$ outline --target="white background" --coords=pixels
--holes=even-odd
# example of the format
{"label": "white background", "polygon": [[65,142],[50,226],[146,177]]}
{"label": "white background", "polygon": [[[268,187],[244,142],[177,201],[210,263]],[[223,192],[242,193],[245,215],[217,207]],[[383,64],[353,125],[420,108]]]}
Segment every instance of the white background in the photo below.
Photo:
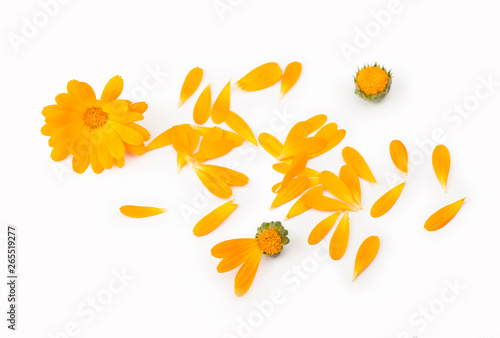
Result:
{"label": "white background", "polygon": [[[67,1],[46,21],[39,1],[3,1],[0,12],[1,32],[0,92],[1,96],[0,151],[2,155],[0,219],[3,234],[9,222],[19,227],[19,295],[18,332],[6,330],[7,290],[2,276],[1,314],[1,337],[66,337],[65,328],[76,337],[270,337],[274,336],[403,337],[500,337],[500,299],[498,197],[499,87],[498,7],[490,0],[460,1],[401,0],[382,29],[372,14],[391,7],[387,0],[342,2],[322,1],[209,0],[189,1]],[[174,150],[166,147],[138,157],[127,157],[125,167],[95,175],[89,170],[81,176],[68,170],[67,161],[57,165],[49,158],[48,138],[39,133],[44,121],[41,111],[73,78],[90,83],[99,95],[109,78],[118,74],[125,79],[124,98],[144,97],[149,107],[141,124],[150,130],[153,137],[176,123],[192,122],[192,108],[203,87],[210,82],[215,96],[230,78],[235,81],[261,63],[276,61],[283,67],[295,59],[303,64],[303,74],[294,88],[279,102],[279,84],[255,94],[233,90],[231,108],[247,121],[256,134],[268,129],[282,141],[292,124],[321,112],[348,132],[340,146],[308,164],[312,168],[337,172],[342,164],[341,147],[351,145],[363,154],[381,184],[362,183],[364,210],[351,216],[351,238],[345,256],[337,263],[325,258],[326,248],[307,244],[308,233],[328,213],[308,212],[284,223],[291,241],[279,258],[264,257],[250,291],[240,299],[233,294],[234,271],[222,275],[215,271],[219,260],[210,256],[210,247],[229,238],[252,237],[262,221],[283,220],[291,204],[271,211],[267,210],[274,197],[269,188],[282,177],[271,169],[272,157],[249,143],[212,163],[236,166],[250,177],[250,184],[233,190],[239,207],[219,229],[200,239],[191,234],[197,220],[224,201],[213,197],[206,198],[203,186],[187,166],[177,176]],[[400,200],[388,214],[376,220],[369,217],[369,208],[376,199],[400,180],[390,159],[388,148],[391,139],[402,139],[415,162]],[[359,66],[377,61],[394,70],[392,92],[378,105],[355,97],[352,76]],[[448,194],[443,194],[432,169],[429,149],[443,141],[451,151],[452,161]],[[351,282],[355,254],[362,240],[369,235],[381,236],[380,254],[355,282]],[[422,228],[430,213],[465,196],[467,200],[457,217],[446,228],[431,234]],[[106,295],[109,282],[114,283],[113,273],[123,271],[135,277],[92,318],[85,305],[89,298]],[[179,92],[186,73],[197,65],[206,71],[201,88],[181,109],[177,109]],[[129,219],[119,213],[119,206],[127,204],[167,207],[168,213],[147,219]],[[15,49],[10,40],[14,34],[21,37],[27,20],[40,26]],[[275,291],[282,294],[280,304],[261,310],[254,304],[267,304]],[[448,111],[465,104],[471,109],[468,118]],[[341,50],[342,43],[360,47],[348,58]],[[426,320],[418,312],[429,307],[438,315]],[[1,237],[1,265],[5,272],[5,237]],[[452,293],[446,283],[456,282],[466,289]],[[367,41],[355,41],[355,36],[368,29],[370,36]],[[488,92],[481,84],[489,78],[498,84]],[[213,5],[224,4],[232,9],[219,13]],[[154,81],[149,74],[155,68],[161,73]],[[182,216],[181,208],[194,210],[194,214]],[[298,266],[302,271],[302,278],[294,274]],[[283,114],[294,115],[284,123]]]}

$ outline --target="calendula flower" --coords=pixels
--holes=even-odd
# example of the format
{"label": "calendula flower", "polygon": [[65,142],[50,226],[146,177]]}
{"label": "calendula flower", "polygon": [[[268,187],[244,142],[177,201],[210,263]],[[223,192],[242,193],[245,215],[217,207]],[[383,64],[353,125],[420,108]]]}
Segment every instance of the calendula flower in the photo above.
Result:
{"label": "calendula flower", "polygon": [[263,255],[276,257],[280,254],[284,246],[289,243],[288,232],[279,222],[272,222],[268,223],[264,223],[258,228],[255,238],[249,238],[235,239],[222,242],[213,247],[211,251],[212,256],[222,259],[217,267],[217,271],[221,273],[227,272],[240,267],[236,275],[235,280],[234,292],[238,297],[242,296],[248,291],[252,284],[258,269],[259,264]]}
{"label": "calendula flower", "polygon": [[73,155],[72,165],[75,172],[82,173],[87,169],[90,164],[95,173],[100,173],[105,169],[109,169],[115,165],[121,168],[124,164],[125,150],[137,155],[145,154],[146,148],[143,143],[149,139],[150,135],[148,131],[134,122],[144,119],[142,114],[147,110],[147,104],[143,102],[133,103],[129,101],[117,99],[123,90],[123,79],[119,76],[115,76],[106,84],[100,99],[97,99],[92,87],[86,83],[73,80],[68,82],[67,88],[68,92],[57,95],[55,99],[56,104],[44,107],[42,113],[45,117],[45,124],[41,130],[43,135],[50,136],[49,144],[53,149],[50,157],[57,162]]}
{"label": "calendula flower", "polygon": [[365,100],[372,101],[379,101],[385,97],[390,90],[392,79],[391,71],[385,71],[387,70],[376,63],[372,66],[364,66],[360,71],[358,68],[358,71],[354,77],[354,82],[356,86],[355,93]]}

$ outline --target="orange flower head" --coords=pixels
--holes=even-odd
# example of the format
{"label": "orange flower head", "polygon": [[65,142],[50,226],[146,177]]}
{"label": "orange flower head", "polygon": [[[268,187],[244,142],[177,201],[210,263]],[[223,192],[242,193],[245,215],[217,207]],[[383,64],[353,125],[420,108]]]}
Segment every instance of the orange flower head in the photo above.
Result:
{"label": "orange flower head", "polygon": [[389,92],[392,80],[391,70],[387,72],[387,70],[376,63],[372,66],[364,66],[360,71],[359,68],[354,80],[356,86],[355,93],[364,99],[370,101],[378,101],[385,97],[388,92]]}
{"label": "orange flower head", "polygon": [[55,161],[61,161],[72,155],[72,167],[75,172],[82,173],[90,166],[95,173],[100,173],[105,169],[109,169],[115,165],[119,167],[123,167],[125,151],[138,155],[143,155],[147,151],[144,142],[150,138],[149,132],[135,122],[143,119],[143,115],[148,105],[144,102],[133,103],[129,101],[118,99],[123,89],[123,79],[119,76],[114,76],[106,85],[99,100],[92,87],[86,83],[74,80],[68,82],[67,93],[58,94],[55,99],[56,104],[44,107],[42,113],[45,118],[45,124],[41,130],[42,135],[49,136],[49,146],[53,148],[51,158]]}

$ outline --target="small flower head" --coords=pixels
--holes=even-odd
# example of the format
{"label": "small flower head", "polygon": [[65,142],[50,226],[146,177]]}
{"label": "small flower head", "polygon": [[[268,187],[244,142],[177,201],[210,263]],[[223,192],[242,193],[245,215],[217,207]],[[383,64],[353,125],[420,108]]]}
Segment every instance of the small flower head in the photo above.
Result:
{"label": "small flower head", "polygon": [[284,245],[288,244],[289,240],[287,236],[288,232],[281,224],[281,222],[272,222],[268,223],[264,222],[257,230],[256,238],[259,246],[265,255],[276,256],[282,251]]}
{"label": "small flower head", "polygon": [[354,78],[354,82],[356,86],[355,93],[365,100],[376,102],[379,101],[386,96],[390,89],[392,80],[392,76],[391,71],[386,71],[385,67],[379,66],[376,62],[373,66],[365,65],[360,71],[359,68]]}

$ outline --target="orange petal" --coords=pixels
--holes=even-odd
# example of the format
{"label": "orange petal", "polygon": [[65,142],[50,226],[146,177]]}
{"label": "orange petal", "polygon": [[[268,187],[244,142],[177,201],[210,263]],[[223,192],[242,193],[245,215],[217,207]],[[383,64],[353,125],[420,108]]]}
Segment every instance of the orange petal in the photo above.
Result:
{"label": "orange petal", "polygon": [[319,114],[310,118],[305,121],[306,122],[309,124],[310,128],[310,133],[311,133],[319,129],[325,124],[327,120],[327,116],[323,114]]}
{"label": "orange petal", "polygon": [[236,268],[241,265],[251,257],[258,254],[263,255],[259,248],[256,240],[252,242],[248,243],[227,255],[220,261],[217,267],[217,271],[220,273],[224,273],[232,270]]}
{"label": "orange petal", "polygon": [[248,291],[252,284],[258,269],[259,264],[262,256],[262,252],[257,249],[253,250],[248,259],[240,268],[235,278],[234,293],[239,297],[243,296]]}
{"label": "orange petal", "polygon": [[283,146],[280,141],[273,136],[267,133],[261,133],[259,136],[259,142],[262,147],[271,155],[276,158],[279,156],[283,149]]}
{"label": "orange petal", "polygon": [[221,181],[231,186],[240,186],[248,184],[248,177],[242,173],[224,167],[212,165],[198,165],[196,167],[215,177]]}
{"label": "orange petal", "polygon": [[350,147],[345,147],[342,151],[342,155],[344,159],[347,164],[354,169],[358,176],[370,182],[377,183],[371,171],[366,162],[359,152],[354,149]]}
{"label": "orange petal", "polygon": [[446,146],[442,145],[435,146],[432,156],[432,161],[435,173],[438,179],[441,184],[445,193],[447,190],[447,181],[449,173],[450,167],[450,155],[449,151]]}
{"label": "orange petal", "polygon": [[287,147],[284,147],[282,153],[276,158],[279,160],[289,159],[287,158],[293,157],[302,152],[310,154],[323,150],[327,144],[327,141],[323,138],[314,136],[314,137],[307,138],[301,142],[295,143]]}
{"label": "orange petal", "polygon": [[375,218],[379,217],[385,214],[391,209],[398,199],[404,187],[405,181],[391,189],[379,198],[373,205],[370,212],[370,215]]}
{"label": "orange petal", "polygon": [[347,186],[338,176],[333,173],[329,171],[322,171],[319,176],[320,181],[323,185],[332,195],[349,204],[353,206],[358,206],[352,195],[351,191]]}
{"label": "orange petal", "polygon": [[342,258],[346,250],[348,244],[349,236],[349,222],[348,213],[346,212],[341,219],[331,239],[329,249],[330,257],[334,260],[338,260]]}
{"label": "orange petal", "polygon": [[281,98],[294,86],[300,76],[302,70],[302,66],[301,63],[297,62],[293,62],[289,64],[288,64],[284,72],[281,84]]}
{"label": "orange petal", "polygon": [[380,245],[380,241],[378,236],[370,236],[363,241],[358,250],[355,261],[353,278],[353,282],[357,277],[373,260],[376,256],[378,252]]}
{"label": "orange petal", "polygon": [[222,139],[214,142],[209,145],[202,148],[200,146],[200,150],[191,156],[192,158],[196,159],[199,163],[212,159],[217,158],[226,154],[230,152],[235,146],[233,140]]}
{"label": "orange petal", "polygon": [[216,126],[211,128],[207,127],[199,126],[196,125],[191,127],[194,127],[192,128],[198,131],[203,137],[206,137],[206,134],[210,132],[211,129],[217,128],[222,131],[222,139],[230,139],[234,141],[235,145],[235,147],[239,147],[243,144],[244,140],[242,137],[235,133],[227,130],[224,130]]}
{"label": "orange petal", "polygon": [[160,214],[166,211],[166,209],[153,207],[141,206],[126,205],[121,207],[120,206],[120,211],[123,215],[134,218],[141,218],[153,216]]}
{"label": "orange petal", "polygon": [[303,192],[310,186],[310,180],[306,177],[296,177],[288,184],[280,190],[275,198],[272,203],[271,208],[274,208],[286,203],[299,196]]}
{"label": "orange petal", "polygon": [[453,219],[460,209],[465,199],[465,198],[459,200],[440,209],[430,216],[425,223],[424,228],[429,231],[435,231],[441,229]]}
{"label": "orange petal", "polygon": [[212,121],[217,124],[224,122],[227,117],[229,113],[230,105],[230,82],[228,82],[225,87],[224,87],[215,101],[211,111],[212,117]]}
{"label": "orange petal", "polygon": [[[272,167],[274,170],[282,174],[287,174],[291,167],[291,165],[286,163],[280,162],[279,163],[275,163]],[[308,168],[304,168],[297,176],[314,177],[318,177],[320,173],[315,170]]]}
{"label": "orange petal", "polygon": [[289,219],[305,212],[306,211],[310,210],[311,208],[304,204],[303,199],[304,201],[304,196],[308,194],[322,194],[323,190],[323,186],[319,185],[319,182],[314,182],[310,178],[310,186],[311,188],[304,193],[293,205],[290,209],[285,219]]}
{"label": "orange petal", "polygon": [[290,130],[285,140],[284,147],[288,147],[296,145],[298,143],[303,142],[312,131],[311,130],[311,126],[308,122],[304,121],[303,121],[296,123]]}
{"label": "orange petal", "polygon": [[348,205],[338,200],[325,196],[320,193],[312,193],[310,194],[304,194],[303,203],[307,206],[313,209],[325,211],[343,211],[347,210],[352,211],[357,211],[354,207]]}
{"label": "orange petal", "polygon": [[199,143],[200,133],[187,124],[175,126],[170,129],[170,140],[174,148],[178,154],[177,158],[178,160],[178,171],[185,165],[187,157],[192,154],[197,147]]}
{"label": "orange petal", "polygon": [[246,122],[238,115],[230,110],[224,122],[234,131],[243,138],[257,146],[257,141],[252,131]]}
{"label": "orange petal", "polygon": [[309,158],[307,153],[303,152],[294,157],[292,162],[290,165],[290,169],[285,175],[278,190],[279,191],[288,185],[294,177],[295,178],[301,172],[303,171],[307,164]]}
{"label": "orange petal", "polygon": [[257,243],[256,238],[242,238],[238,239],[234,239],[225,241],[220,243],[216,245],[211,249],[211,253],[213,257],[219,258],[223,258],[227,256],[233,252],[233,251],[238,250],[243,247],[245,247]]}
{"label": "orange petal", "polygon": [[359,178],[355,171],[348,165],[345,165],[341,167],[339,174],[340,179],[344,182],[349,189],[356,203],[360,208],[362,207],[361,198],[361,190]]}
{"label": "orange petal", "polygon": [[205,133],[204,133],[201,141],[199,150],[202,150],[208,147],[215,142],[219,141],[224,139],[224,134],[222,129],[216,126],[209,128],[208,129]]}
{"label": "orange petal", "polygon": [[205,124],[208,120],[210,116],[211,112],[211,104],[212,106],[211,97],[211,90],[209,83],[200,95],[194,107],[193,112],[193,116],[195,123],[200,125]]}
{"label": "orange petal", "polygon": [[406,149],[404,145],[401,141],[397,140],[393,140],[390,144],[390,155],[393,162],[397,168],[405,174],[407,175],[408,173],[408,154]]}
{"label": "orange petal", "polygon": [[106,85],[102,93],[101,97],[101,101],[105,101],[106,102],[118,99],[118,98],[122,92],[124,83],[122,77],[117,75],[110,79]]}
{"label": "orange petal", "polygon": [[218,197],[223,198],[228,198],[232,195],[232,191],[229,185],[225,182],[207,172],[198,166],[192,166],[200,180],[207,189],[213,194]]}
{"label": "orange petal", "polygon": [[180,98],[178,107],[182,106],[187,99],[192,96],[199,86],[203,77],[203,71],[200,67],[196,67],[191,70],[187,75],[181,89]]}
{"label": "orange petal", "polygon": [[275,84],[281,79],[282,75],[282,71],[277,63],[266,63],[256,68],[247,74],[236,83],[242,89],[246,91],[256,91],[264,89],[269,87]]}
{"label": "orange petal", "polygon": [[320,137],[325,138],[327,142],[326,146],[322,149],[310,155],[311,158],[319,156],[327,152],[337,146],[345,137],[346,131],[342,129],[337,129],[337,125],[334,123],[329,123],[323,127],[316,133],[315,137]]}
{"label": "orange petal", "polygon": [[230,201],[225,203],[215,209],[198,221],[193,230],[194,234],[199,237],[207,234],[213,231],[235,210],[238,205],[233,203],[234,199]]}
{"label": "orange petal", "polygon": [[314,245],[320,242],[326,235],[334,225],[340,213],[341,212],[336,212],[326,218],[316,225],[312,231],[311,232],[308,238],[308,242],[310,245]]}

